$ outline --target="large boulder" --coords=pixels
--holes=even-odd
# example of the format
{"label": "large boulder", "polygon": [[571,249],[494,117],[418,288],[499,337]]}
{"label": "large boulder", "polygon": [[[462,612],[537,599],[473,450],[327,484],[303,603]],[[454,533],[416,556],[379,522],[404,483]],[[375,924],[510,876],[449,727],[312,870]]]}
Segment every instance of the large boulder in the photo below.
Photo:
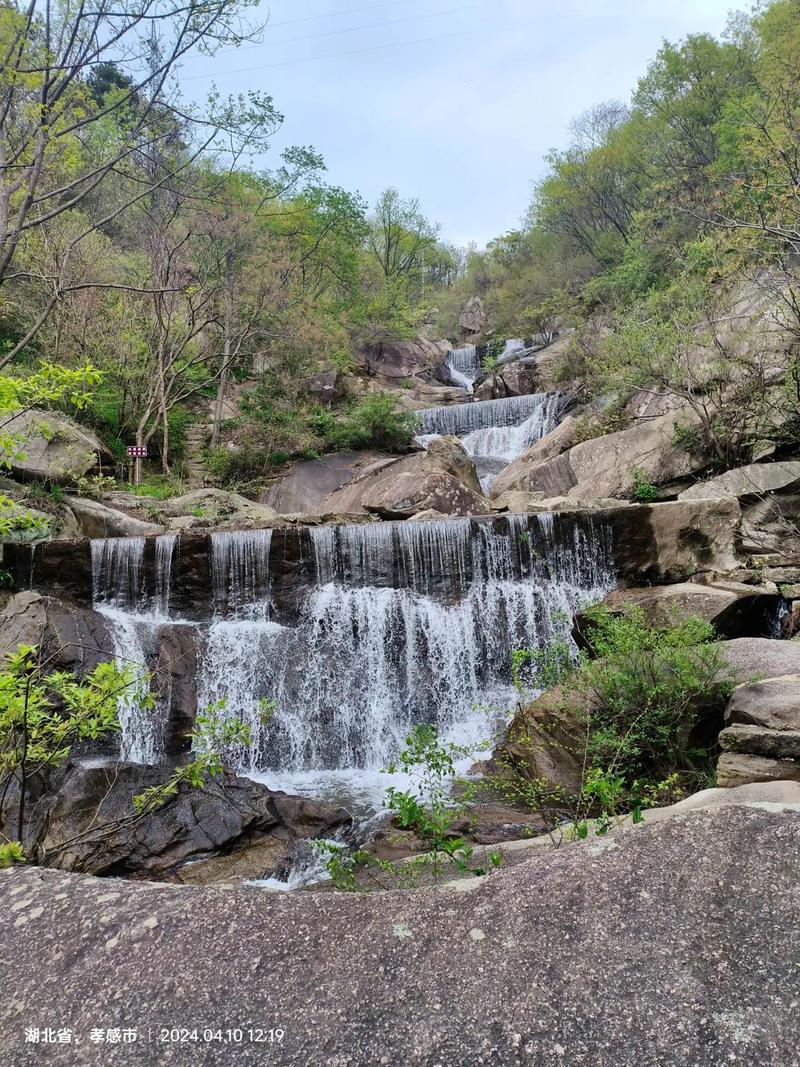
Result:
{"label": "large boulder", "polygon": [[169,780],[173,768],[115,762],[104,763],[73,761],[63,768],[31,814],[26,829],[25,845],[44,865],[96,874],[145,874],[152,877],[168,874],[191,861],[208,859],[250,848],[269,835],[285,842],[302,837],[329,836],[351,824],[351,818],[346,810],[303,798],[292,798],[244,778],[220,777],[195,790],[181,786],[178,795],[142,818],[135,818],[134,797]]}
{"label": "large boulder", "polygon": [[445,359],[452,346],[446,341],[432,341],[419,335],[414,341],[385,342],[355,353],[355,359],[381,382],[390,385],[396,385],[425,369],[432,369]]}
{"label": "large boulder", "polygon": [[129,537],[145,536],[162,532],[164,527],[131,516],[125,512],[92,499],[77,497],[70,497],[67,507],[74,520],[76,537],[100,538]]}
{"label": "large boulder", "polygon": [[[419,892],[270,894],[247,886],[225,892],[100,879],[26,867],[0,872],[0,911],[9,918],[0,946],[0,969],[14,980],[0,1000],[0,1039],[6,1064],[80,1067],[113,1061],[155,1067],[171,1062],[278,1064],[282,1067],[389,1064],[506,1067],[521,1065],[708,1067],[796,1063],[798,1039],[796,932],[800,926],[797,856],[800,851],[800,817],[795,809],[740,804],[693,812],[621,833],[552,848],[544,846],[488,877]],[[139,1040],[110,1054],[85,1040],[39,1046],[26,1043],[25,1028],[38,1009],[83,1037],[111,1018],[138,1033]],[[183,1046],[146,1040],[149,1032],[240,1025],[285,1029],[272,1045],[223,1047],[219,1042]]]}
{"label": "large boulder", "polygon": [[19,442],[21,453],[12,459],[11,468],[15,477],[27,481],[40,479],[62,483],[86,475],[98,467],[103,460],[113,462],[112,457],[94,434],[64,414],[34,409],[17,413],[3,421],[3,434],[12,434]]}
{"label": "large boulder", "polygon": [[800,673],[800,642],[773,640],[761,638],[740,638],[720,643],[720,646],[730,669],[730,677],[740,683],[751,682],[757,679],[772,679]]}
{"label": "large boulder", "polygon": [[[772,636],[777,609],[782,602],[780,595],[761,588],[732,582],[716,582],[707,584],[684,582],[672,585],[614,590],[602,602],[609,611],[617,613],[628,607],[638,607],[650,626],[666,626],[690,616],[696,616],[713,625],[719,635],[727,638]],[[576,617],[576,628],[579,634],[584,631],[586,616],[580,613]]]}
{"label": "large boulder", "polygon": [[459,328],[467,337],[484,334],[489,326],[489,317],[482,300],[478,295],[470,297],[459,318]]}
{"label": "large boulder", "polygon": [[487,514],[491,511],[486,499],[466,486],[458,479],[440,470],[426,471],[417,472],[405,471],[383,480],[365,491],[362,498],[363,508],[386,519],[401,519],[408,518],[422,511],[435,511],[452,516],[462,516]]}
{"label": "large boulder", "polygon": [[726,713],[726,721],[732,725],[742,724],[760,727],[771,730],[800,730],[800,673],[769,678],[740,684],[732,693]]}
{"label": "large boulder", "polygon": [[707,498],[734,497],[742,501],[753,501],[768,493],[779,492],[791,492],[800,488],[800,460],[769,463],[756,463],[731,470],[717,477],[699,483],[679,493],[679,498],[688,500]]}
{"label": "large boulder", "polygon": [[212,527],[260,528],[278,524],[279,515],[269,506],[254,502],[237,493],[215,488],[204,488],[195,490],[181,496],[164,501],[159,508],[159,519],[164,521],[171,530],[195,526]]}
{"label": "large boulder", "polygon": [[708,465],[707,457],[692,454],[675,442],[676,426],[695,426],[697,419],[689,409],[683,409],[660,417],[635,423],[632,427],[577,444],[553,458],[539,458],[539,453],[518,459],[493,486],[493,495],[509,489],[516,489],[584,500],[598,497],[631,499],[637,479],[643,479],[661,488],[665,494]]}
{"label": "large boulder", "polygon": [[260,502],[282,515],[316,514],[327,496],[351,481],[373,464],[394,462],[394,457],[368,451],[348,451],[323,455],[318,459],[305,461],[294,465],[289,472],[278,481],[261,497]]}
{"label": "large boulder", "polygon": [[322,510],[334,512],[367,512],[391,519],[408,518],[422,511],[432,510],[448,515],[473,515],[490,514],[490,504],[482,494],[474,465],[457,438],[442,438],[432,442],[427,451],[419,452],[390,464],[373,465],[358,478],[333,493],[323,501]]}

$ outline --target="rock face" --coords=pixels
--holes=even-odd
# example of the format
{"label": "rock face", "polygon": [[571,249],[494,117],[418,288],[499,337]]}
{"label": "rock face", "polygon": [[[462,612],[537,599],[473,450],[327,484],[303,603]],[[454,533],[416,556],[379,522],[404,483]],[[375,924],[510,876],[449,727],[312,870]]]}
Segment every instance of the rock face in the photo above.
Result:
{"label": "rock face", "polygon": [[451,345],[446,341],[432,341],[420,336],[411,341],[384,343],[355,354],[357,360],[382,383],[389,385],[395,385],[425,369],[430,369],[441,363],[451,349]]}
{"label": "rock face", "polygon": [[[212,780],[199,789],[182,788],[178,796],[142,819],[136,819],[133,798],[150,787],[164,783],[172,772],[171,768],[114,762],[98,766],[74,761],[58,775],[56,789],[36,805],[27,828],[26,846],[44,865],[96,874],[128,874],[165,875],[193,860],[207,860],[253,847],[268,835],[284,842],[300,837],[331,835],[351,822],[348,812],[322,803],[274,792],[247,779],[227,777]],[[99,834],[95,831],[106,824],[110,828]]]}
{"label": "rock face", "polygon": [[641,584],[642,579],[653,582],[678,582],[699,573],[729,573],[739,565],[739,528],[741,517],[737,500],[706,501],[680,501],[638,506],[603,513],[613,525],[615,554],[620,578]]}
{"label": "rock face", "polygon": [[570,796],[578,794],[581,790],[583,771],[583,750],[585,746],[585,728],[582,724],[580,714],[570,707],[563,691],[557,687],[544,694],[531,704],[519,710],[508,729],[506,737],[492,757],[492,765],[499,770],[510,765],[528,781],[542,780]]}
{"label": "rock face", "polygon": [[720,476],[697,484],[679,494],[679,499],[694,499],[728,497],[734,497],[744,501],[752,501],[769,492],[790,492],[800,487],[800,460],[770,463],[755,463],[729,471]]}
{"label": "rock face", "polygon": [[80,669],[90,670],[101,662],[109,662],[113,657],[113,648],[103,616],[57,599],[34,592],[24,591],[12,596],[0,614],[0,659],[13,652],[22,644],[40,646],[43,654],[54,670]]}
{"label": "rock face", "polygon": [[539,458],[542,453],[531,450],[514,462],[493,487],[493,494],[512,489],[543,492],[548,496],[564,496],[581,501],[603,496],[629,500],[634,492],[635,474],[659,487],[678,483],[707,466],[707,458],[693,455],[674,443],[675,431],[678,424],[692,426],[696,421],[690,411],[679,411],[651,420],[641,421],[626,429],[577,444],[553,458]]}
{"label": "rock face", "polygon": [[155,524],[146,522],[92,499],[69,497],[68,509],[75,520],[76,536],[94,538],[145,536],[163,531],[163,527]]}
{"label": "rock face", "polygon": [[33,409],[18,414],[4,421],[3,433],[13,433],[20,441],[23,454],[12,461],[11,468],[15,476],[23,480],[47,479],[48,481],[63,482],[88,474],[104,459],[111,461],[110,455],[95,435],[65,415]]}
{"label": "rock face", "polygon": [[306,461],[295,465],[287,475],[273,485],[259,501],[283,515],[319,514],[323,501],[332,493],[354,479],[373,464],[394,462],[394,457],[367,451],[351,451],[324,455],[320,459]]}
{"label": "rock face", "polygon": [[778,781],[800,781],[800,763],[790,760],[783,760],[733,752],[725,752],[720,756],[717,766],[717,784],[723,788],[732,788],[754,783]]}
{"label": "rock face", "polygon": [[723,752],[718,764],[718,784],[729,787],[747,783],[781,779],[800,780],[800,673],[748,682],[737,687],[732,694],[726,713],[727,726],[720,735],[719,742]]}
{"label": "rock face", "polygon": [[459,326],[465,335],[470,336],[483,334],[489,328],[489,318],[480,296],[472,296],[465,306],[459,318]]}
{"label": "rock face", "polygon": [[[771,637],[781,597],[761,588],[730,582],[718,582],[713,584],[685,583],[636,589],[615,590],[602,601],[611,612],[619,612],[629,606],[639,607],[650,625],[665,626],[690,616],[697,616],[712,624],[719,635],[726,638]],[[582,632],[584,616],[579,613],[575,620],[578,633]]]}
{"label": "rock face", "polygon": [[[684,815],[607,838],[540,850],[529,860],[455,888],[381,894],[268,894],[249,887],[228,892],[115,881],[22,867],[0,872],[0,910],[14,916],[0,945],[0,968],[14,977],[12,994],[0,999],[0,1039],[8,1064],[35,1064],[42,1056],[24,1040],[37,1005],[81,1038],[80,1043],[48,1045],[46,1062],[71,1067],[98,1064],[106,1054],[87,1041],[98,1020],[112,1018],[140,1032],[135,1050],[119,1061],[149,1067],[186,1057],[142,1036],[163,1028],[281,1025],[284,1040],[248,1055],[251,1063],[290,1067],[342,1064],[474,1065],[505,1067],[564,1062],[572,1067],[657,1064],[661,1067],[718,1067],[722,1063],[793,1064],[800,1039],[796,997],[797,947],[787,935],[800,928],[800,889],[797,876],[800,818],[797,812],[731,806]],[[208,1066],[238,1059],[214,1044],[192,1045],[192,1062]],[[220,945],[231,946],[221,966]]]}

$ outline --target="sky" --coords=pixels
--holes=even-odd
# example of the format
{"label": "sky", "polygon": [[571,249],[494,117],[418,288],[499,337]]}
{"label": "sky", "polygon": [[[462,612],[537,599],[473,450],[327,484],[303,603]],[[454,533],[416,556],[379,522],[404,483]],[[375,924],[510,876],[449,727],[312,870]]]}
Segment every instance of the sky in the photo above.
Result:
{"label": "sky", "polygon": [[405,197],[418,198],[425,215],[441,225],[442,237],[459,245],[483,244],[517,226],[529,203],[533,182],[544,174],[547,150],[567,144],[569,121],[599,101],[628,98],[664,39],[676,40],[694,32],[722,33],[735,0],[462,0],[271,0],[251,16],[266,25],[261,42],[219,52],[214,58],[188,58],[178,78],[182,92],[189,99],[201,101],[214,83],[222,95],[255,89],[270,93],[286,119],[268,154],[255,161],[258,166],[277,165],[280,150],[291,145],[312,145],[326,158],[328,182],[360,193],[370,204],[390,184]]}

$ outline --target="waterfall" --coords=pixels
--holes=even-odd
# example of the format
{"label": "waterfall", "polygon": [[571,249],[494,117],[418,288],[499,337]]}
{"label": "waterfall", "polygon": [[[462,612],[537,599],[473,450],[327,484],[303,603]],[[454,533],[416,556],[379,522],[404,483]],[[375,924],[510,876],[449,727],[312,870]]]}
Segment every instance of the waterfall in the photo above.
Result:
{"label": "waterfall", "polygon": [[556,427],[563,402],[561,394],[552,393],[548,394],[535,394],[540,402],[523,422],[517,425],[497,425],[473,431],[462,438],[462,442],[469,455],[473,457],[491,457],[510,463],[524,452],[529,447]]}
{"label": "waterfall", "polygon": [[450,351],[446,359],[446,364],[450,378],[455,384],[471,394],[474,390],[474,383],[482,371],[478,357],[476,345],[468,345]]}
{"label": "waterfall", "polygon": [[142,565],[146,540],[142,537],[124,538],[95,539],[90,542],[92,567],[93,599],[95,605],[102,605],[122,611],[135,611],[143,598],[142,577]]}
{"label": "waterfall", "polygon": [[120,669],[132,669],[135,681],[118,699],[118,713],[121,730],[120,757],[138,763],[157,763],[163,752],[163,736],[165,724],[165,709],[149,692],[149,661],[157,655],[158,626],[169,617],[172,563],[178,536],[170,534],[157,537],[155,546],[156,578],[154,595],[149,599],[145,588],[143,564],[146,538],[123,538],[93,539],[90,543],[92,570],[92,596],[94,609],[105,617],[111,637],[115,662]]}
{"label": "waterfall", "polygon": [[437,436],[453,434],[459,437],[465,449],[475,463],[484,493],[490,492],[492,481],[499,471],[557,426],[563,407],[563,396],[559,393],[541,393],[488,401],[427,409],[416,412],[421,431],[416,440],[424,446]]}
{"label": "waterfall", "polygon": [[[459,519],[425,524],[390,523],[336,528],[312,528],[308,533],[316,577],[295,626],[282,626],[264,612],[241,611],[241,617],[216,620],[207,637],[198,684],[199,707],[225,699],[228,713],[247,720],[254,736],[249,751],[238,754],[244,771],[270,772],[272,785],[315,774],[377,772],[396,756],[410,727],[417,722],[435,722],[443,734],[466,743],[485,738],[513,703],[510,663],[514,649],[546,646],[558,635],[568,635],[572,613],[588,599],[600,598],[614,583],[609,536],[602,525],[545,515],[537,518],[516,515],[494,524]],[[260,701],[273,700],[277,711],[266,726],[261,722]]]}
{"label": "waterfall", "polygon": [[212,581],[215,611],[217,615],[263,613],[268,610],[269,598],[269,559],[272,531],[268,529],[242,532],[211,533],[212,559]]}
{"label": "waterfall", "polygon": [[505,427],[518,426],[536,412],[553,394],[531,394],[523,396],[425,409],[416,411],[420,433],[424,435],[453,435],[461,437],[473,432],[494,427]]}
{"label": "waterfall", "polygon": [[[601,598],[614,584],[611,537],[601,518],[545,514],[421,523],[381,523],[292,531],[275,540],[270,530],[212,534],[209,540],[210,600],[205,621],[192,624],[199,647],[196,687],[199,709],[224,700],[224,714],[241,718],[251,726],[252,744],[227,756],[245,772],[262,776],[271,786],[349,801],[358,793],[364,811],[387,786],[379,771],[396,757],[413,723],[434,722],[445,737],[466,745],[490,738],[515,702],[510,666],[515,648],[545,648],[559,636],[569,637],[569,619],[585,602]],[[158,657],[161,628],[170,622],[170,583],[179,544],[169,535],[146,544],[141,538],[92,542],[94,606],[108,621],[117,663],[134,666],[141,684]],[[169,712],[166,696],[142,701],[137,691],[120,700],[123,757],[153,763],[163,758]],[[144,558],[155,560],[155,572],[145,574]],[[272,717],[264,719],[264,700],[274,704]]]}
{"label": "waterfall", "polygon": [[169,617],[170,599],[172,576],[172,565],[178,540],[177,534],[159,535],[156,539],[156,587],[154,605],[155,614],[159,617],[165,619]]}

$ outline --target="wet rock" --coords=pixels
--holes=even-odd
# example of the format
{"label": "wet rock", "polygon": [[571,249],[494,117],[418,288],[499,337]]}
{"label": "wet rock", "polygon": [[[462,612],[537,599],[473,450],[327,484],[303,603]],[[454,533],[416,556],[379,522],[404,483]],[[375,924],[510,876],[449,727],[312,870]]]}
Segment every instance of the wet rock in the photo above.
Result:
{"label": "wet rock", "polygon": [[726,574],[736,570],[740,563],[738,537],[740,514],[738,502],[734,500],[705,500],[668,502],[603,512],[613,531],[614,552],[620,579],[640,584],[642,580],[660,583],[678,582],[701,573]]}
{"label": "wet rock", "polygon": [[39,646],[44,659],[56,670],[77,669],[82,672],[93,669],[99,662],[109,662],[113,657],[113,645],[103,616],[61,600],[30,591],[25,591],[12,596],[0,614],[0,658],[16,651],[19,645]]}
{"label": "wet rock", "polygon": [[47,866],[98,874],[142,874],[152,877],[172,872],[191,860],[206,860],[253,847],[269,835],[283,842],[323,834],[330,836],[352,822],[344,809],[276,792],[247,779],[227,776],[212,780],[198,790],[182,786],[177,797],[143,818],[136,818],[132,799],[148,788],[164,783],[173,772],[170,766],[147,766],[113,761],[100,765],[76,761],[67,765],[31,815],[24,844]]}

